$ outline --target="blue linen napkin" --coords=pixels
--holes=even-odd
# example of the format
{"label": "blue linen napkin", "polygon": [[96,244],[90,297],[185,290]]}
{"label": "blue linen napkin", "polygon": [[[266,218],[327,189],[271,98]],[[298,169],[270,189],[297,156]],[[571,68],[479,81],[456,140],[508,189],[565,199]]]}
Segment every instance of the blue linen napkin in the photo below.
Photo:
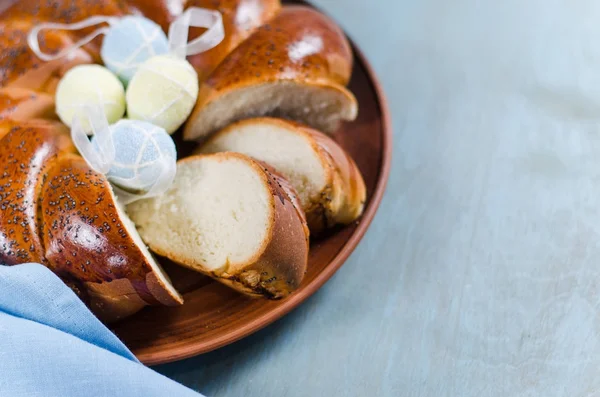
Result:
{"label": "blue linen napkin", "polygon": [[142,365],[135,357],[87,308],[68,287],[48,269],[37,263],[9,267],[0,265],[0,396],[20,397],[121,396],[164,396],[199,397],[200,395]]}

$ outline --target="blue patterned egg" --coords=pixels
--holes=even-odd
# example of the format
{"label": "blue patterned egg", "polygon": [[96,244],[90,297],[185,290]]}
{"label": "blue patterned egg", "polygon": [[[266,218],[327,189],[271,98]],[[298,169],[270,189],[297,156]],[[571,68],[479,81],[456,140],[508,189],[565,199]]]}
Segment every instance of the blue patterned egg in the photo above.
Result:
{"label": "blue patterned egg", "polygon": [[168,53],[168,41],[167,37],[159,25],[148,19],[140,16],[126,16],[113,25],[107,32],[102,45],[101,52],[101,56],[105,66],[118,76],[125,85],[127,85],[140,65],[151,57]]}
{"label": "blue patterned egg", "polygon": [[[115,149],[116,156],[109,171],[106,175],[110,182],[129,192],[142,193],[149,191],[159,178],[165,167],[175,167],[177,155],[175,145],[171,137],[163,128],[144,121],[124,119],[109,127]],[[93,137],[92,144],[98,149],[97,141]]]}

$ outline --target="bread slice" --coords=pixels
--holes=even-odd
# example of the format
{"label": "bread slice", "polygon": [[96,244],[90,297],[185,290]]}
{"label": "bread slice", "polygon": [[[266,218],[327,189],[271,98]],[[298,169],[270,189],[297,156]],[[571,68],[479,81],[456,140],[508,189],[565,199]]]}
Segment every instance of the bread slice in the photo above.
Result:
{"label": "bread slice", "polygon": [[350,46],[342,31],[330,19],[310,8],[298,6],[287,6],[269,23],[260,28],[228,55],[201,86],[197,104],[187,123],[184,133],[185,140],[199,140],[235,121],[260,116],[277,116],[300,121],[325,132],[334,132],[341,120],[354,120],[358,111],[356,99],[345,87],[350,77],[352,66],[352,54]]}
{"label": "bread slice", "polygon": [[128,207],[129,214],[137,226],[142,238],[154,252],[192,269],[208,275],[225,284],[249,295],[281,298],[298,288],[306,271],[308,250],[308,232],[303,214],[294,204],[289,194],[294,195],[292,188],[262,165],[246,156],[235,153],[220,153],[212,155],[192,156],[179,161],[176,178],[171,188],[162,196],[132,203]]}
{"label": "bread slice", "polygon": [[[278,13],[281,7],[280,0],[255,0],[251,1],[237,0],[185,0],[184,5],[186,9],[190,7],[199,7],[207,9],[218,10],[222,15],[225,32],[224,40],[215,47],[207,51],[188,57],[188,61],[195,67],[200,82],[204,81],[223,59],[244,40],[252,34],[256,29],[264,24]],[[191,40],[204,33],[205,29],[199,28],[190,28],[189,40]]]}
{"label": "bread slice", "polygon": [[76,285],[84,292],[80,294],[87,302],[92,310],[101,320],[109,322],[121,319],[148,305],[159,305],[174,306],[183,304],[183,299],[171,284],[169,279],[150,253],[114,195],[106,178],[92,170],[82,157],[74,155],[65,155],[56,160],[48,172],[42,195],[41,211],[42,221],[41,230],[43,237],[46,258],[51,269],[68,283]]}
{"label": "bread slice", "polygon": [[291,121],[271,118],[258,118],[241,121],[231,125],[214,135],[204,144],[198,148],[197,153],[211,153],[229,151],[242,153],[271,165],[289,181],[298,193],[299,199],[308,219],[308,225],[313,235],[337,224],[349,224],[358,218],[362,213],[366,196],[365,184],[359,170],[350,156],[332,139],[313,129]]}
{"label": "bread slice", "polygon": [[58,155],[75,152],[66,127],[57,122],[39,120],[26,122],[0,121],[0,135],[7,132],[0,142],[0,264],[11,265],[33,262],[46,263],[41,237],[37,210],[45,173],[50,165]]}

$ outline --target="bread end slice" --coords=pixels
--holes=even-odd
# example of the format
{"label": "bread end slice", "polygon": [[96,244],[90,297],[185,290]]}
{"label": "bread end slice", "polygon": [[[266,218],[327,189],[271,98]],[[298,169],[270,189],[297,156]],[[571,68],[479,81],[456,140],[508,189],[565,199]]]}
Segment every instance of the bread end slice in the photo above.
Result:
{"label": "bread end slice", "polygon": [[341,121],[351,121],[356,118],[358,111],[358,106],[354,95],[343,86],[333,83],[318,83],[289,80],[280,80],[271,82],[253,84],[245,86],[234,86],[226,90],[217,92],[212,90],[209,86],[204,86],[195,109],[188,121],[184,133],[184,140],[202,140],[214,132],[235,121],[262,116],[272,116],[281,117],[302,122],[315,128],[332,134],[338,127]]}
{"label": "bread end slice", "polygon": [[303,215],[289,197],[289,188],[269,172],[268,168],[244,155],[233,153],[220,153],[215,155],[192,156],[178,162],[177,175],[171,188],[162,196],[132,203],[127,208],[143,239],[154,252],[192,269],[210,276],[221,282],[246,294],[277,299],[286,296],[300,285],[306,271],[308,251],[308,232]]}
{"label": "bread end slice", "polygon": [[104,321],[114,321],[130,315],[146,305],[158,305],[175,306],[183,304],[183,299],[171,284],[168,277],[151,255],[117,200],[106,178],[92,170],[82,157],[75,155],[64,155],[57,160],[49,170],[43,190],[41,208],[42,232],[46,258],[51,269],[62,278],[80,285],[84,291],[91,309]]}

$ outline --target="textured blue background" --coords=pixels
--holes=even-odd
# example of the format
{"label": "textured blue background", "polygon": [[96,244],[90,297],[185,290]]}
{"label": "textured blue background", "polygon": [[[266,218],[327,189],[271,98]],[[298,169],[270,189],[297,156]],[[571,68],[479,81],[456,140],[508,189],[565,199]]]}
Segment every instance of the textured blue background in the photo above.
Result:
{"label": "textured blue background", "polygon": [[318,0],[314,1],[337,20],[365,52],[382,81],[390,103],[394,127],[394,160],[388,190],[374,223],[351,258],[328,284],[292,314],[253,336],[210,354],[158,368],[161,372],[212,397],[379,396],[600,396],[600,380],[599,252],[600,143],[600,2],[593,0],[375,0]]}

